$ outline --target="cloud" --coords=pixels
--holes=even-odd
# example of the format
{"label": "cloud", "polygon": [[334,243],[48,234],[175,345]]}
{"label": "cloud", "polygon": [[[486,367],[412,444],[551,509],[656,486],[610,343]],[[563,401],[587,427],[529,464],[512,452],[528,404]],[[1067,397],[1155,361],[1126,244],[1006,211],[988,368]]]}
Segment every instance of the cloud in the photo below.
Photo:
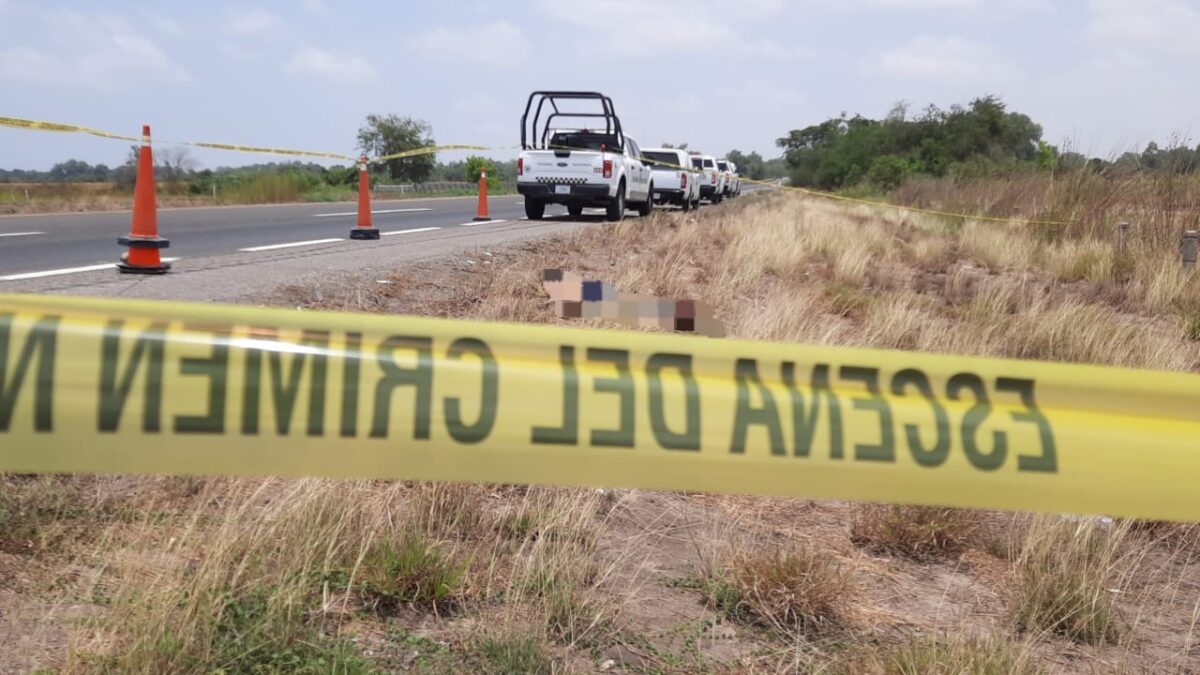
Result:
{"label": "cloud", "polygon": [[1200,43],[1196,40],[1200,32],[1200,11],[1190,4],[1173,0],[1140,0],[1134,3],[1123,0],[1091,0],[1089,7],[1091,16],[1086,31],[1087,37],[1100,47],[1115,49],[1132,49],[1149,52],[1175,54],[1200,54]]}
{"label": "cloud", "polygon": [[38,30],[27,30],[26,34],[49,35],[49,39],[39,40],[37,48],[19,44],[0,49],[0,80],[24,81],[42,84],[113,90],[127,88],[146,83],[185,82],[191,79],[187,71],[172,62],[155,43],[140,33],[126,20],[117,16],[87,14],[68,10],[60,10],[39,16],[44,25]]}
{"label": "cloud", "polygon": [[1054,9],[1055,5],[1053,0],[1006,0],[1002,3],[991,0],[843,0],[842,6],[851,8],[914,11],[922,12],[939,11],[985,11],[989,13],[1007,13]]}
{"label": "cloud", "polygon": [[186,31],[183,25],[179,20],[165,16],[156,14],[151,16],[150,21],[158,31],[165,33],[174,37],[179,37],[185,35]]}
{"label": "cloud", "polygon": [[1009,80],[1016,76],[1016,70],[988,47],[957,36],[944,37],[918,36],[904,46],[884,52],[867,70],[899,77],[943,83],[957,83],[970,82],[985,86],[999,80]]}
{"label": "cloud", "polygon": [[810,59],[816,57],[816,52],[809,47],[798,45],[784,45],[768,39],[760,39],[748,41],[740,41],[737,46],[740,51],[750,57],[757,58],[785,60],[794,59]]}
{"label": "cloud", "polygon": [[287,72],[304,77],[311,77],[339,84],[360,84],[374,81],[378,74],[374,66],[361,57],[355,56],[348,52],[334,52],[308,46],[299,47],[284,68]]}
{"label": "cloud", "polygon": [[228,26],[229,31],[237,34],[246,35],[257,34],[271,31],[279,25],[279,18],[263,9],[249,9],[232,14]]}
{"label": "cloud", "polygon": [[323,0],[303,0],[301,5],[304,10],[311,13],[318,13],[323,12],[326,8]]}
{"label": "cloud", "polygon": [[462,62],[509,67],[521,66],[528,61],[532,53],[532,46],[519,27],[507,21],[497,21],[487,24],[454,28],[439,27],[414,37],[409,43],[410,48],[422,55],[435,56],[440,60],[453,60]]}
{"label": "cloud", "polygon": [[769,39],[746,37],[735,25],[771,16],[791,7],[785,0],[740,0],[736,13],[729,13],[730,3],[722,0],[593,0],[587,12],[580,12],[576,6],[556,0],[541,0],[539,7],[544,14],[558,21],[595,34],[611,50],[621,55],[632,56],[693,52],[712,46],[758,58],[781,59],[808,58],[814,53],[806,47],[784,45]]}
{"label": "cloud", "polygon": [[575,5],[555,0],[541,0],[540,10],[551,18],[590,32],[602,34],[606,49],[625,55],[647,55],[666,51],[695,50],[706,44],[719,43],[732,44],[736,38],[727,18],[714,11],[709,0],[694,0],[687,2],[672,0],[593,0],[587,12],[581,12]]}

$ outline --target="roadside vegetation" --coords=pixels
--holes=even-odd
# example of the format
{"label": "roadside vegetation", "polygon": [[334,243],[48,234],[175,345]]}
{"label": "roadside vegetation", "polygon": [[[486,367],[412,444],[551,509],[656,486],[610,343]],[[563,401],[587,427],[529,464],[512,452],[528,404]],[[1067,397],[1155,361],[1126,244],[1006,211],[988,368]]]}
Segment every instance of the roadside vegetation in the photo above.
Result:
{"label": "roadside vegetation", "polygon": [[[1195,638],[1200,562],[1194,528],[1163,523],[700,494],[380,482],[6,476],[0,496],[0,639],[18,647],[0,658],[0,670],[46,667],[67,672],[619,672],[1036,673],[1181,672],[1200,667]],[[895,348],[1197,371],[1200,345],[1195,339],[1197,280],[1180,269],[1171,199],[1144,197],[1141,225],[1121,247],[1114,229],[964,221],[775,192],[688,214],[662,213],[511,248],[484,251],[397,271],[381,285],[376,278],[278,289],[270,302],[283,306],[558,324],[539,283],[542,268],[570,269],[640,293],[701,299],[713,305],[730,334],[741,338]],[[1101,189],[1074,195],[1058,188],[1084,214],[1104,207]]]}
{"label": "roadside vegetation", "polygon": [[[187,147],[165,144],[155,147],[155,169],[159,207],[353,201],[357,196],[359,176],[357,165],[326,165],[298,162],[275,162],[202,170]],[[57,164],[47,171],[7,170],[0,167],[0,214],[77,212],[130,209],[136,174],[138,147],[131,147],[123,164],[113,167],[71,159]],[[408,186],[407,191],[377,191],[373,199],[397,199],[434,196],[474,196],[482,168],[487,170],[491,194],[515,193],[516,161],[498,162],[475,156],[441,163],[432,153],[370,165],[371,188],[381,185]],[[429,125],[419,120],[393,115],[370,115],[357,135],[357,150],[375,157],[436,145]]]}

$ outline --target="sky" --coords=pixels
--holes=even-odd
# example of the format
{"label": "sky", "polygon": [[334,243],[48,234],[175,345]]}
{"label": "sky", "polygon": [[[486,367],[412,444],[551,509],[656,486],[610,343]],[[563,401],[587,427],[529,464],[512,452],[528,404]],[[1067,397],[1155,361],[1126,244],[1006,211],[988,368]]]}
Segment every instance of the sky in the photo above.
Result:
{"label": "sky", "polygon": [[[552,0],[376,2],[322,0],[173,2],[0,0],[0,115],[77,124],[135,136],[149,122],[157,140],[194,140],[353,153],[356,131],[369,113],[410,115],[430,122],[437,142],[508,146],[519,143],[519,120],[526,98],[535,89],[597,89],[612,97],[627,134],[647,148],[669,141],[719,155],[733,148],[777,157],[776,138],[844,112],[880,117],[901,100],[917,111],[931,103],[944,107],[990,93],[1043,125],[1047,141],[1104,157],[1177,137],[1193,146],[1200,142],[1200,95],[1195,66],[1200,60],[1200,0]],[[0,129],[0,168],[45,169],[68,158],[119,165],[129,144],[90,137]],[[204,167],[272,161],[271,157],[196,149],[192,156]]]}

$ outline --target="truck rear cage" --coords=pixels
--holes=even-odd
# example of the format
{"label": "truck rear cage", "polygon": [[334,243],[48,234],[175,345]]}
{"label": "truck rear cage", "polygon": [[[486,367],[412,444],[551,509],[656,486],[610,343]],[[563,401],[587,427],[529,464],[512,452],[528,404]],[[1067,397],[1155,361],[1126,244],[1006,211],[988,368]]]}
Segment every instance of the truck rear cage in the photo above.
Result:
{"label": "truck rear cage", "polygon": [[[617,143],[611,150],[619,152],[623,150],[624,138],[619,119],[616,114],[611,98],[598,92],[576,91],[535,91],[529,96],[526,107],[521,119],[521,142],[523,150],[538,150],[553,149],[548,147],[549,134],[553,128],[552,122],[557,118],[604,119],[604,134],[615,135]],[[601,112],[581,112],[563,111],[559,106],[559,102],[573,100],[598,101]],[[592,130],[599,133],[599,128]],[[546,117],[542,118],[544,112]]]}

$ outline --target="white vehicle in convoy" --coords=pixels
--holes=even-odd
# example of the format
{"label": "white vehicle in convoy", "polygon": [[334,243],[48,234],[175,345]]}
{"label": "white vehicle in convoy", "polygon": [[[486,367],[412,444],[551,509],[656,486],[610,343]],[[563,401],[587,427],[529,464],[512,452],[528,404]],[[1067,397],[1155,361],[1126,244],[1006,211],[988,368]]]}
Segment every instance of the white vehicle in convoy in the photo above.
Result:
{"label": "white vehicle in convoy", "polygon": [[700,190],[702,199],[706,199],[713,204],[718,204],[723,200],[725,192],[725,175],[717,167],[717,160],[709,155],[691,154],[692,166],[701,172],[703,177]]}
{"label": "white vehicle in convoy", "polygon": [[741,182],[736,170],[736,165],[732,162],[726,159],[718,159],[717,166],[724,176],[725,180],[725,184],[723,193],[725,197],[732,198],[740,195],[741,187]]}
{"label": "white vehicle in convoy", "polygon": [[650,165],[652,173],[653,195],[654,202],[660,204],[673,204],[681,207],[685,212],[699,207],[701,173],[693,168],[689,157],[683,150],[668,148],[642,149],[643,160]]}
{"label": "white vehicle in convoy", "polygon": [[[650,167],[644,162],[638,143],[624,135],[610,98],[597,92],[537,91],[530,95],[522,120],[522,150],[517,159],[518,192],[525,197],[525,210],[529,220],[543,219],[547,204],[563,204],[572,217],[579,217],[586,207],[604,207],[608,221],[621,220],[627,207],[636,208],[639,215],[645,216],[651,213],[653,187]],[[571,129],[552,126],[560,118],[590,122],[585,128]]]}

